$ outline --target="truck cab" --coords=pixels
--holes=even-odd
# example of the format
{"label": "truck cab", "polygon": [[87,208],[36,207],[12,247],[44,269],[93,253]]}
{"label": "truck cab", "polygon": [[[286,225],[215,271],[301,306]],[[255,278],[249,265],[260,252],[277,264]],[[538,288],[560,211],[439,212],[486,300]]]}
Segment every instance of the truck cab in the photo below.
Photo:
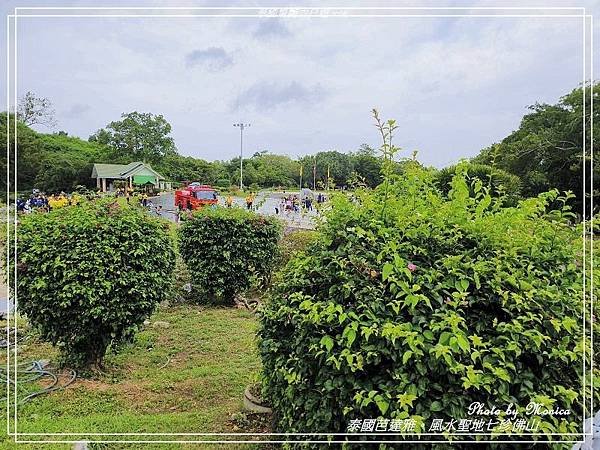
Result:
{"label": "truck cab", "polygon": [[195,182],[175,191],[175,206],[181,209],[194,210],[206,206],[214,205],[218,204],[218,195],[216,190],[209,185],[208,185]]}

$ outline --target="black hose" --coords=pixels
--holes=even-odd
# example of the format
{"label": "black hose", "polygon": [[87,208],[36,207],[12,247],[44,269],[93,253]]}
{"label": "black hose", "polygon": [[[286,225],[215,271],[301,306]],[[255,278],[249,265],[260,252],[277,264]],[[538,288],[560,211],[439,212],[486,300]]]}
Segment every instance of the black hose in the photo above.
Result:
{"label": "black hose", "polygon": [[30,394],[22,399],[20,403],[24,403],[34,397],[54,391],[66,388],[68,386],[74,382],[77,376],[76,370],[70,369],[71,375],[69,380],[66,384],[62,385],[58,385],[58,376],[52,373],[47,371],[42,371],[47,375],[53,377],[53,384],[39,391]]}
{"label": "black hose", "polygon": [[[17,380],[18,384],[17,388],[23,387],[25,384],[34,382],[43,378],[50,378],[50,385],[40,390],[29,394],[19,401],[20,405],[38,396],[66,388],[74,382],[77,377],[77,372],[72,369],[67,369],[68,374],[59,374],[56,370],[52,370],[47,367],[47,361],[38,360],[17,364],[16,369]],[[17,335],[16,339],[9,341],[5,339],[0,339],[0,349],[4,348],[11,349],[29,338],[27,335]],[[15,385],[15,381],[8,375],[6,368],[0,366],[0,382],[5,384],[8,383]],[[60,376],[69,376],[68,381],[62,385],[58,384]],[[15,329],[11,328],[8,333],[14,334]],[[0,401],[5,401],[7,397],[1,397]]]}

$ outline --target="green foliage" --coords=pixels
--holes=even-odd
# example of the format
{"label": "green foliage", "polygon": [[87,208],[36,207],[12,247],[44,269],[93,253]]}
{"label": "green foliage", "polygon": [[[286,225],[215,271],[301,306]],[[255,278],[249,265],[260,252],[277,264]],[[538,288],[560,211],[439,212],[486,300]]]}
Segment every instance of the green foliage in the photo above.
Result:
{"label": "green foliage", "polygon": [[313,168],[316,163],[316,177],[317,185],[326,186],[328,169],[329,169],[329,177],[334,179],[339,186],[345,185],[347,181],[351,176],[354,168],[352,161],[349,155],[341,153],[337,151],[326,151],[320,152],[315,155],[308,155],[299,159],[300,164],[304,167],[304,186],[313,188]]}
{"label": "green foliage", "polygon": [[94,135],[90,136],[89,140],[110,146],[113,150],[114,156],[124,162],[139,161],[144,161],[152,163],[159,163],[164,157],[177,153],[173,138],[170,136],[171,126],[162,115],[154,115],[150,113],[133,112],[121,114],[121,120],[110,122],[105,129],[98,130]]}
{"label": "green foliage", "polygon": [[[254,184],[267,187],[280,186],[295,186],[298,184],[299,170],[299,163],[284,155],[276,155],[265,152],[257,152],[249,159],[244,161],[244,184],[249,185]],[[237,164],[232,164],[230,169],[233,169],[232,177],[239,183],[239,159],[237,159]]]}
{"label": "green foliage", "polygon": [[[170,132],[170,126],[163,117],[134,112],[123,116],[122,120],[112,122],[104,129],[99,130],[86,141],[67,135],[63,132],[51,134],[38,133],[18,121],[18,190],[27,191],[37,188],[47,192],[71,191],[77,184],[95,188],[94,180],[90,176],[93,163],[129,163],[135,160],[146,160],[171,182],[198,181],[224,188],[233,185],[239,186],[239,157],[228,161],[206,161],[195,157],[178,155]],[[330,172],[329,181],[331,185],[376,187],[381,180],[381,161],[376,157],[373,149],[364,144],[357,152],[346,154],[334,151],[316,153],[317,186],[326,187],[328,167]],[[297,161],[285,155],[277,155],[263,151],[243,160],[244,174],[244,185],[265,188],[279,187],[296,189],[299,185],[301,163],[303,167],[303,186],[312,188],[314,156],[305,156]],[[0,170],[6,173],[6,113],[1,113],[0,118],[0,152]],[[3,178],[0,191],[6,191],[6,184]]]}
{"label": "green foliage", "polygon": [[189,269],[192,282],[192,288],[197,298],[206,303],[231,303],[237,294],[251,287],[253,283],[260,283],[268,277],[277,257],[277,244],[281,230],[281,225],[277,219],[264,217],[240,208],[215,208],[209,207],[195,211],[191,218],[183,222],[179,230],[179,244],[180,252]]}
{"label": "green foliage", "polygon": [[229,177],[223,165],[219,161],[209,162],[193,157],[185,157],[174,153],[166,156],[156,165],[156,169],[168,179],[178,181],[198,181],[205,184],[216,184],[219,179]]}
{"label": "green foliage", "polygon": [[281,265],[285,265],[296,253],[305,251],[308,247],[311,244],[318,238],[318,232],[311,230],[297,230],[286,234],[282,237],[279,244],[280,248]]}
{"label": "green foliage", "polygon": [[[19,190],[30,189],[33,185],[35,179],[40,169],[40,160],[42,156],[39,146],[36,145],[37,141],[37,133],[20,121],[17,121],[17,144],[18,148],[17,157],[17,183]],[[7,154],[8,152],[10,161],[14,161],[15,156],[14,141],[15,114],[8,115],[4,112],[0,114],[0,169],[3,174],[6,174],[7,164]],[[10,173],[8,177],[4,176],[0,178],[0,191],[7,192],[7,179],[14,180],[14,165],[10,164]],[[7,134],[8,126],[10,126],[10,138],[9,147],[7,150]]]}
{"label": "green foliage", "polygon": [[76,186],[81,185],[94,188],[96,183],[91,177],[93,163],[110,160],[110,154],[109,149],[97,143],[88,142],[81,139],[60,134],[39,134],[36,145],[41,153],[37,174],[31,187],[36,187],[46,192],[72,191]]}
{"label": "green foliage", "polygon": [[[537,103],[529,107],[531,112],[524,116],[518,129],[497,144],[485,149],[475,158],[474,162],[489,164],[517,175],[522,180],[522,192],[524,196],[533,196],[554,188],[575,193],[574,210],[582,215],[583,201],[582,197],[584,165],[589,178],[593,169],[594,177],[600,176],[600,163],[596,160],[592,166],[590,143],[591,123],[595,124],[593,131],[594,138],[593,149],[597,152],[600,148],[600,93],[600,83],[596,83],[594,87],[593,112],[590,85],[586,85],[585,100],[583,87],[579,87],[563,97],[554,105]],[[582,124],[585,107],[585,121],[586,151],[584,156],[583,148],[584,134]],[[600,193],[596,190],[593,195],[596,201],[600,198]]]}
{"label": "green foliage", "polygon": [[221,178],[217,180],[215,184],[217,187],[224,188],[229,188],[229,187],[231,184],[229,179],[227,178]]}
{"label": "green foliage", "polygon": [[362,144],[358,151],[350,154],[352,161],[353,169],[357,176],[364,181],[365,186],[374,188],[382,182],[381,169],[382,164],[381,159],[376,157],[375,150],[365,144]]}
{"label": "green foliage", "polygon": [[467,406],[477,400],[489,407],[513,403],[522,409],[532,400],[573,411],[568,418],[541,416],[541,432],[578,432],[583,412],[582,381],[583,348],[589,348],[589,339],[582,339],[582,309],[581,230],[572,228],[569,207],[548,211],[549,203],[565,205],[566,198],[553,191],[523,201],[515,208],[502,208],[502,198],[494,198],[481,182],[472,189],[467,177],[468,165],[458,165],[447,197],[440,194],[429,171],[408,166],[403,176],[391,176],[389,186],[381,185],[375,192],[359,191],[352,197],[334,194],[317,242],[289,262],[262,311],[259,348],[263,363],[264,390],[274,409],[277,430],[289,432],[344,432],[351,419],[378,418],[412,418],[418,423],[431,423],[431,419],[467,418]]}
{"label": "green foliage", "polygon": [[77,366],[99,365],[108,346],[117,344],[130,337],[165,296],[170,284],[174,257],[173,242],[167,231],[168,225],[162,221],[151,217],[139,208],[106,199],[98,202],[85,202],[45,214],[31,214],[22,217],[18,230],[18,292],[19,310],[25,313],[32,325],[39,329],[42,337],[62,349],[64,361]]}
{"label": "green foliage", "polygon": [[[78,185],[93,187],[93,181],[90,176],[93,163],[98,162],[111,162],[109,149],[101,144],[88,142],[75,137],[70,137],[60,133],[56,134],[46,134],[38,133],[19,121],[17,122],[18,158],[17,184],[20,191],[29,191],[35,187],[47,192],[71,191]],[[0,116],[0,167],[6,174],[6,134],[7,114],[3,112]],[[10,146],[10,159],[14,158],[14,143],[11,138]],[[12,131],[14,115],[10,115],[11,137],[15,137]],[[5,189],[6,183],[3,177],[0,191]]]}
{"label": "green foliage", "polygon": [[[518,177],[503,170],[484,164],[471,164],[467,166],[467,174],[470,187],[471,196],[475,195],[474,190],[478,180],[485,186],[489,187],[489,194],[495,197],[503,196],[504,204],[508,206],[516,206],[520,198],[520,181]],[[435,175],[435,182],[439,189],[447,196],[451,188],[452,178],[456,174],[457,166],[455,165],[440,170]]]}

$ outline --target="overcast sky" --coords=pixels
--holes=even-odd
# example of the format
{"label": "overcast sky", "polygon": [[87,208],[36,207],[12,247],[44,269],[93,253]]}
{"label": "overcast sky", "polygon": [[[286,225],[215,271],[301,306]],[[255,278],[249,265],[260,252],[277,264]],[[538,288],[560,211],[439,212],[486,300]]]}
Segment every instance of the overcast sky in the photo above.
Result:
{"label": "overcast sky", "polygon": [[[379,145],[370,112],[375,106],[384,118],[395,118],[399,125],[396,141],[407,154],[418,149],[421,162],[440,167],[472,155],[516,129],[528,105],[537,102],[554,102],[582,82],[582,20],[578,18],[356,18],[341,17],[233,18],[29,18],[18,19],[18,90],[50,98],[57,112],[58,129],[85,138],[125,112],[136,111],[162,114],[172,124],[174,138],[180,153],[210,160],[232,158],[239,154],[239,130],[231,125],[238,120],[251,123],[244,136],[246,156],[261,150],[297,156],[324,150],[353,151],[363,143]],[[598,2],[569,4],[596,9]],[[3,88],[0,97],[4,106],[7,98]],[[494,3],[468,2],[473,5],[490,5]]]}

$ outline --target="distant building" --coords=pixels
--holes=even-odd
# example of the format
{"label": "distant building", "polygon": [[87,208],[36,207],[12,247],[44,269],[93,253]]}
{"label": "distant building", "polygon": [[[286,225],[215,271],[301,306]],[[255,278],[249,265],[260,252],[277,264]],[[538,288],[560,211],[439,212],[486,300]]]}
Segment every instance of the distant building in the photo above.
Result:
{"label": "distant building", "polygon": [[96,186],[104,192],[109,191],[114,191],[121,185],[129,187],[140,186],[151,184],[156,188],[161,189],[170,189],[170,183],[166,182],[163,176],[151,168],[148,164],[141,162],[133,162],[127,165],[113,164],[94,164],[93,167],[91,177],[96,179]]}

